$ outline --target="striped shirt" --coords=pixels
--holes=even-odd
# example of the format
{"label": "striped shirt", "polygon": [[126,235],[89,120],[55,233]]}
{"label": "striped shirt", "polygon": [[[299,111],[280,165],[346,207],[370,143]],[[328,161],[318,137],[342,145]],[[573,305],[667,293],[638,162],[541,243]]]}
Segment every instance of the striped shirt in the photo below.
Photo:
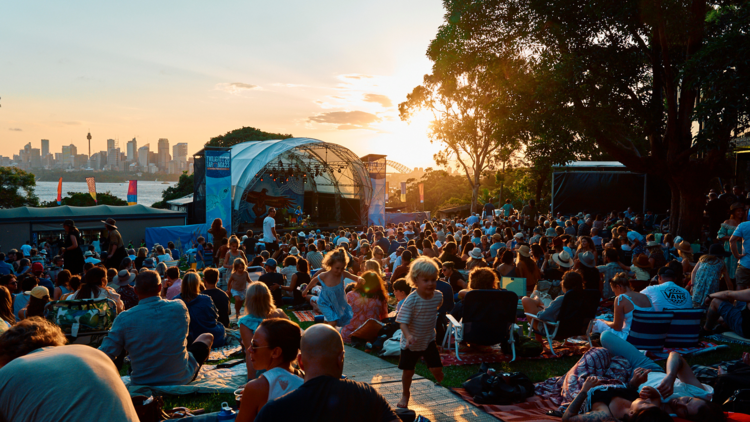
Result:
{"label": "striped shirt", "polygon": [[436,338],[435,328],[437,320],[437,310],[442,305],[443,295],[439,290],[435,290],[434,296],[430,299],[423,299],[415,290],[403,301],[395,322],[407,324],[411,335],[415,338],[415,342],[408,347],[406,336],[402,335],[400,345],[401,349],[409,349],[412,351],[423,351]]}

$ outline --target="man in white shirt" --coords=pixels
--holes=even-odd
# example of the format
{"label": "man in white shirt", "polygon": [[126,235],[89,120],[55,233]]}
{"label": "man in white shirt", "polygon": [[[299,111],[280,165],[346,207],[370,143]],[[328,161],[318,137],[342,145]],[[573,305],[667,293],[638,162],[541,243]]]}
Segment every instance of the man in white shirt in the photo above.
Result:
{"label": "man in white shirt", "polygon": [[271,253],[279,249],[278,242],[278,236],[276,232],[275,225],[275,221],[276,209],[272,207],[269,209],[267,217],[263,220],[263,241],[265,244],[265,248]]}
{"label": "man in white shirt", "polygon": [[94,253],[91,251],[86,251],[84,255],[85,259],[84,258],[85,263],[89,263],[96,264],[100,263],[101,261],[93,257]]}
{"label": "man in white shirt", "polygon": [[672,270],[667,267],[661,267],[658,272],[658,276],[659,284],[654,286],[650,286],[642,290],[641,293],[649,297],[654,307],[655,311],[659,312],[665,309],[692,309],[692,299],[690,293],[685,289],[679,286],[673,282],[675,274]]}

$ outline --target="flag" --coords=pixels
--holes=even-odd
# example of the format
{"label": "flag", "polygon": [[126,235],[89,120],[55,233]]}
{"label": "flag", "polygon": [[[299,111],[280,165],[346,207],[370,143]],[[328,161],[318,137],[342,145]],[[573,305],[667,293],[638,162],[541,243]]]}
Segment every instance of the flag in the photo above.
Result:
{"label": "flag", "polygon": [[57,194],[57,204],[60,205],[62,204],[62,178],[61,176],[58,183]]}
{"label": "flag", "polygon": [[419,187],[420,203],[424,203],[424,185],[425,184],[421,183],[417,186]]}
{"label": "flag", "polygon": [[406,202],[406,182],[401,182],[401,202]]}
{"label": "flag", "polygon": [[87,180],[86,181],[89,191],[90,194],[96,203],[98,203],[96,195],[96,190],[95,181],[94,177],[89,177],[85,179]]}
{"label": "flag", "polygon": [[127,195],[127,199],[128,205],[136,205],[137,203],[137,180],[130,180],[129,182],[129,186]]}

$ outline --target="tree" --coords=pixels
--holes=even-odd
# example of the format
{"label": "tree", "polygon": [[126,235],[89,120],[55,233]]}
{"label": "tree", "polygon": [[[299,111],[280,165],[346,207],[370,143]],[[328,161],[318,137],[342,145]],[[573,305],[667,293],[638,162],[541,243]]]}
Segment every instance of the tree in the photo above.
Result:
{"label": "tree", "polygon": [[259,141],[285,139],[292,138],[292,134],[280,134],[265,132],[252,127],[242,127],[242,128],[234,130],[210,139],[206,145],[211,146],[230,147],[234,145],[248,141]]}
{"label": "tree", "polygon": [[[97,201],[96,203],[88,192],[68,192],[66,197],[62,198],[62,206],[75,206],[79,207],[90,206],[103,205],[124,206],[128,205],[127,201],[123,200],[107,191],[97,193]],[[56,200],[42,203],[41,207],[55,207],[59,206]]]}
{"label": "tree", "polygon": [[666,2],[659,0],[628,0],[616,2],[605,0],[564,0],[553,2],[530,0],[445,0],[446,22],[439,30],[437,39],[457,54],[475,57],[490,68],[497,62],[499,67],[511,60],[518,64],[519,74],[533,84],[515,84],[515,114],[556,127],[549,131],[557,136],[565,133],[572,144],[594,144],[632,170],[665,178],[672,190],[671,231],[692,240],[700,235],[705,196],[711,177],[730,174],[727,153],[735,139],[745,133],[750,122],[750,39],[750,6],[748,2],[685,0]]}
{"label": "tree", "polygon": [[162,194],[162,200],[152,205],[153,208],[160,208],[164,209],[168,208],[167,201],[181,198],[194,193],[194,175],[192,174],[188,175],[187,172],[183,172],[179,178],[178,183],[165,189]]}
{"label": "tree", "polygon": [[35,175],[14,167],[0,167],[0,208],[11,208],[27,206],[38,206],[39,200],[34,191],[36,184]]}

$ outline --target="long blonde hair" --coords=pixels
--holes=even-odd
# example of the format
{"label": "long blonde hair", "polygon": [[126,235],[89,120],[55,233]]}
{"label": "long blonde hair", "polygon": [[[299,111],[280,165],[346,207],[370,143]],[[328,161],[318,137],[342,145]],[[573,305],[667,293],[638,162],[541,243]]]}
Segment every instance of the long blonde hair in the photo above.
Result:
{"label": "long blonde hair", "polygon": [[181,296],[182,300],[186,303],[190,302],[198,296],[203,288],[202,280],[198,274],[194,272],[188,272],[183,276],[181,284]]}
{"label": "long blonde hair", "polygon": [[247,267],[245,261],[240,257],[241,258],[236,258],[233,263],[232,273],[241,273],[245,271]]}
{"label": "long blonde hair", "polygon": [[372,271],[376,273],[380,276],[382,277],[383,273],[379,262],[373,259],[372,259],[365,261],[363,272]]}
{"label": "long blonde hair", "polygon": [[273,301],[270,290],[268,288],[265,283],[255,281],[249,284],[249,285],[246,291],[245,306],[246,313],[260,318],[266,318],[272,313],[276,311],[276,307]]}

